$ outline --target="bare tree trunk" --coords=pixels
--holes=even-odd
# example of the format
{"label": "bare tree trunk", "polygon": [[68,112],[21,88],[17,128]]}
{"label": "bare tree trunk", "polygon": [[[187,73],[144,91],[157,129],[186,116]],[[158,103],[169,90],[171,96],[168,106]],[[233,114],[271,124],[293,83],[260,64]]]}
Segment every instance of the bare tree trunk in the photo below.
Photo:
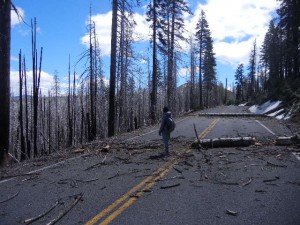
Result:
{"label": "bare tree trunk", "polygon": [[6,156],[7,156],[9,148],[9,130],[10,108],[10,48],[11,32],[10,28],[11,18],[11,0],[1,0],[0,3],[0,106],[1,104],[0,111],[0,166],[4,165]]}
{"label": "bare tree trunk", "polygon": [[157,13],[156,9],[157,5],[157,0],[154,0],[153,3],[153,32],[152,36],[153,46],[152,64],[153,62],[152,81],[152,90],[150,96],[151,101],[150,99],[151,108],[150,115],[151,123],[154,124],[156,123],[156,118],[157,98],[157,54],[157,45],[156,38],[157,18]]}
{"label": "bare tree trunk", "polygon": [[22,60],[21,52],[20,50],[19,57],[19,103],[20,107],[19,112],[20,133],[21,139],[20,137],[21,143],[20,147],[21,151],[21,161],[26,159],[25,146],[24,132],[23,125],[23,97],[22,93],[23,89],[23,77]]}
{"label": "bare tree trunk", "polygon": [[113,8],[111,35],[111,56],[110,73],[110,77],[109,98],[109,105],[108,126],[108,135],[109,137],[114,136],[115,132],[115,96],[116,76],[116,63],[117,33],[117,25],[118,21],[117,20],[118,0],[113,0],[113,4],[112,8]]}
{"label": "bare tree trunk", "polygon": [[30,160],[31,154],[31,146],[29,136],[29,115],[28,110],[28,97],[27,80],[26,68],[25,57],[23,61],[24,69],[25,85],[25,108],[26,106],[25,113],[25,118],[26,136],[26,144],[27,158],[29,158]]}
{"label": "bare tree trunk", "polygon": [[38,101],[40,80],[41,72],[42,52],[43,48],[41,48],[39,69],[39,71],[37,66],[38,62],[37,59],[36,40],[36,19],[34,19],[34,24],[32,24],[32,54],[33,68],[32,67],[33,74],[33,133],[33,142],[34,156],[38,156],[37,141],[37,134],[38,126],[37,128],[38,118]]}

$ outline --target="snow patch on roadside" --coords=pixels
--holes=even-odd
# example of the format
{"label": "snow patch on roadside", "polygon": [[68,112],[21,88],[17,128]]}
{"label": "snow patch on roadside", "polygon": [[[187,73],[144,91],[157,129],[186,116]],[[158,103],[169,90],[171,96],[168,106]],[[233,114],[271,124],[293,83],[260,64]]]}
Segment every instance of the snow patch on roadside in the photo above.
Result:
{"label": "snow patch on roadside", "polygon": [[273,117],[280,120],[286,120],[292,117],[293,114],[291,110],[287,112],[286,108],[281,107],[282,101],[274,101],[270,100],[260,105],[254,105],[249,108],[249,111],[256,114],[265,114],[266,116]]}
{"label": "snow patch on roadside", "polygon": [[272,101],[270,100],[266,102],[261,105],[254,105],[249,108],[249,111],[253,113],[260,114],[265,114],[275,109],[281,105],[282,101]]}

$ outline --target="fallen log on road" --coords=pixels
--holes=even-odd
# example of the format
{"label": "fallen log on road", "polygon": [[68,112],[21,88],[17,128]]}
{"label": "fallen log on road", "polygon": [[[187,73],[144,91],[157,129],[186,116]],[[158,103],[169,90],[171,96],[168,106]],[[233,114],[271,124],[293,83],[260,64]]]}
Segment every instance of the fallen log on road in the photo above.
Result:
{"label": "fallen log on road", "polygon": [[204,148],[210,148],[229,147],[234,147],[249,146],[255,144],[255,138],[253,137],[237,137],[233,138],[223,138],[207,139],[203,139],[198,142],[197,140],[190,146],[193,148],[198,148],[199,144]]}
{"label": "fallen log on road", "polygon": [[293,135],[295,136],[285,137],[278,137],[275,142],[275,145],[282,146],[293,145],[299,143],[299,139],[297,135]]}
{"label": "fallen log on road", "polygon": [[202,116],[212,116],[229,117],[266,117],[266,115],[264,114],[247,113],[246,113],[200,113],[197,115]]}

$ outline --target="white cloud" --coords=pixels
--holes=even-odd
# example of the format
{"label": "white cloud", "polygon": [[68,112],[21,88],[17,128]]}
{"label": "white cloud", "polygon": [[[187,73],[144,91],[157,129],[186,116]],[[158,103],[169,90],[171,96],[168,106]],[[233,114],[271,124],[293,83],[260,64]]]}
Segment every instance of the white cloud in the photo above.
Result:
{"label": "white cloud", "polygon": [[275,0],[226,0],[228,1],[221,0],[207,0],[205,4],[199,3],[193,17],[186,21],[187,30],[194,31],[200,15],[201,10],[204,10],[214,42],[214,50],[216,54],[217,60],[225,64],[229,64],[235,67],[239,63],[246,63],[255,38],[257,41],[257,47],[260,47],[262,43],[273,13],[278,7],[278,2]]}
{"label": "white cloud", "polygon": [[[43,71],[41,72],[40,87],[41,91],[43,95],[48,95],[48,91],[53,87],[54,82],[53,75]],[[11,89],[15,96],[18,96],[19,94],[19,71],[11,71],[10,75]],[[28,71],[26,72],[27,76],[27,87],[29,92],[31,91],[33,82],[32,73],[32,71]]]}
{"label": "white cloud", "polygon": [[[99,42],[100,48],[103,55],[109,55],[111,46],[110,47],[111,41],[111,32],[112,12],[110,11],[104,14],[99,14],[92,16],[91,20],[95,22],[96,28],[97,37]],[[136,22],[136,24],[133,37],[135,41],[144,41],[149,39],[149,26],[146,21],[145,16],[137,13],[133,14],[134,19]],[[89,34],[85,34],[81,39],[81,43],[87,46],[89,46]],[[86,24],[89,24],[89,19],[87,19]]]}
{"label": "white cloud", "polygon": [[[100,47],[103,55],[109,55],[110,53],[111,33],[112,12],[111,11],[104,14],[98,14],[91,17],[92,21],[94,21],[96,26],[97,37],[99,42]],[[89,34],[85,34],[81,39],[81,43],[87,46],[89,46]],[[86,22],[87,25],[89,22],[89,18]]]}
{"label": "white cloud", "polygon": [[[21,23],[22,21],[21,17],[20,19],[19,17],[15,11],[13,9],[11,12],[11,25],[12,27],[16,25]],[[25,19],[25,13],[23,9],[19,7],[16,7],[20,16],[24,19]]]}

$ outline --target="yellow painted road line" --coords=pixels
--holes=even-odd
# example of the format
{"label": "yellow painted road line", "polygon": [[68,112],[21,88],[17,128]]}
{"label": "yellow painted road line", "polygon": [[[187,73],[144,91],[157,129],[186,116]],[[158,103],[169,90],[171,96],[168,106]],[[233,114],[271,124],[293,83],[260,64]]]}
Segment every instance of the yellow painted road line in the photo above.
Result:
{"label": "yellow painted road line", "polygon": [[[97,223],[101,219],[106,216],[108,217],[98,224],[101,225],[106,225],[110,223],[119,215],[126,209],[140,198],[145,192],[145,190],[148,190],[157,183],[157,181],[165,176],[179,161],[179,156],[190,151],[189,149],[185,149],[178,157],[173,157],[167,162],[161,166],[153,173],[138,184],[121,197],[114,202],[98,214],[84,225],[93,225]],[[213,120],[211,124],[199,135],[199,138],[203,138],[207,136],[207,135],[213,128],[218,122],[221,118],[216,118],[218,119]],[[134,193],[136,193],[134,197],[133,196]],[[116,210],[113,212],[111,211]]]}
{"label": "yellow painted road line", "polygon": [[220,119],[221,118],[217,118],[215,119],[214,119],[210,125],[199,135],[199,138],[202,139],[206,137],[211,131],[218,122]]}
{"label": "yellow painted road line", "polygon": [[142,181],[137,185],[131,189],[125,194],[110,205],[98,214],[85,224],[86,225],[93,225],[102,218],[106,216],[108,214],[123,202],[129,198],[130,198],[131,195],[136,192],[149,182],[150,182],[150,180],[154,178],[159,174],[165,170],[165,166],[166,168],[170,162],[174,161],[174,158],[173,158],[160,167],[153,173]]}
{"label": "yellow painted road line", "polygon": [[132,197],[115,211],[110,215],[102,222],[98,225],[106,225],[110,223],[119,215],[131,205],[139,199],[145,192],[145,190],[148,190],[157,183],[158,179],[160,179],[166,175],[173,167],[175,165],[178,163],[178,160],[177,160],[170,165],[170,166],[160,173],[158,177],[150,182],[139,192],[133,197]]}

